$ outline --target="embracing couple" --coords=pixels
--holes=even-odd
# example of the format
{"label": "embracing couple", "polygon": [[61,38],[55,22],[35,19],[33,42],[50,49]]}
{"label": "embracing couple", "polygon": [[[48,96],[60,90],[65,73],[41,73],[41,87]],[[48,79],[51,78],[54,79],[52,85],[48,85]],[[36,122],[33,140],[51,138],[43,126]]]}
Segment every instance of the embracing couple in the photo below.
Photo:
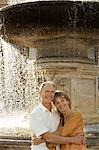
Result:
{"label": "embracing couple", "polygon": [[48,81],[43,83],[42,83],[39,90],[41,103],[33,110],[30,116],[30,128],[31,130],[33,135],[32,140],[31,150],[86,150],[87,148],[85,142],[86,144],[86,139],[84,133],[84,124],[82,116],[80,112],[75,112],[71,110],[71,103],[70,99],[66,94],[65,92],[61,91],[57,91],[56,88],[55,84],[52,82]]}

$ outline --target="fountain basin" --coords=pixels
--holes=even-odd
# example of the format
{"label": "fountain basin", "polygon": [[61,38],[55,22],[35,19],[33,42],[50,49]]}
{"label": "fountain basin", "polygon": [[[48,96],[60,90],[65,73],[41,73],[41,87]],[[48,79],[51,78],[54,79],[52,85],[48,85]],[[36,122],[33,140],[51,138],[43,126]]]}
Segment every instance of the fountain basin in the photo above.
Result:
{"label": "fountain basin", "polygon": [[23,116],[21,115],[17,116],[12,114],[13,115],[8,115],[1,117],[0,115],[0,149],[5,150],[5,149],[8,150],[28,150],[30,149],[31,141],[31,133],[28,126],[28,119],[24,120],[24,114]]}
{"label": "fountain basin", "polygon": [[96,45],[98,44],[97,40],[99,40],[99,2],[75,1],[33,1],[35,2],[30,2],[19,4],[9,6],[5,8],[1,9],[0,15],[1,21],[1,33],[4,39],[12,43],[17,43],[27,47],[40,47],[42,46],[42,42],[43,40],[47,40],[59,38],[64,37],[71,40],[72,41],[76,36],[78,40],[81,39],[90,39],[94,33],[95,37]]}

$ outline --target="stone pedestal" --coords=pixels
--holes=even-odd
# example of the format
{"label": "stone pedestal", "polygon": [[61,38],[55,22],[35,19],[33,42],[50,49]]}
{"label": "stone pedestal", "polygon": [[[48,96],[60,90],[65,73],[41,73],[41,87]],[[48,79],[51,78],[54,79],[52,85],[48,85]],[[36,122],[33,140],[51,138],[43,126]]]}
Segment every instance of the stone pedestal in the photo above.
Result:
{"label": "stone pedestal", "polygon": [[[45,76],[47,76],[47,79],[50,80],[55,81],[56,85],[57,85],[57,89],[59,89],[63,90],[68,94],[71,99],[72,105],[72,109],[75,110],[81,111],[83,115],[85,120],[85,123],[95,123],[99,122],[99,116],[98,112],[99,104],[98,89],[97,84],[97,67],[95,67],[88,65],[81,67],[83,65],[79,64],[69,64],[65,63],[64,65],[66,66],[59,68],[59,64],[57,63],[55,66],[55,63],[53,63],[54,68],[52,70],[52,65],[51,67],[50,64],[47,66]],[[51,68],[49,68],[50,65]],[[43,65],[42,67],[44,67]],[[56,68],[54,67],[56,66]]]}
{"label": "stone pedestal", "polygon": [[[76,30],[73,35],[71,31],[69,31],[63,32],[68,36],[64,35],[63,37],[55,37],[43,40],[40,41],[37,48],[33,49],[31,47],[30,52],[30,59],[34,60],[35,61],[36,59],[37,66],[37,70],[41,69],[43,73],[44,79],[45,80],[51,80],[56,82],[57,88],[63,90],[68,94],[71,99],[72,103],[72,109],[80,111],[84,114],[85,123],[95,123],[99,122],[99,83],[98,79],[99,75],[98,59],[97,54],[99,47],[98,40],[96,39],[96,35],[98,39],[98,30],[94,31],[94,32],[86,30],[87,31],[83,30],[79,32]],[[92,35],[94,40],[91,39]],[[41,79],[42,80],[37,80],[39,81],[43,80]]]}

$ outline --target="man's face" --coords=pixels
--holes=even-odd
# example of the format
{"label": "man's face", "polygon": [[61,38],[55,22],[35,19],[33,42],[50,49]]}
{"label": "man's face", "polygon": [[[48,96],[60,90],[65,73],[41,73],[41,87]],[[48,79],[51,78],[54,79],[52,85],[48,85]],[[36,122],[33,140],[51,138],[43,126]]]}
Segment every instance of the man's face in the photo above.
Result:
{"label": "man's face", "polygon": [[40,94],[42,101],[43,104],[50,104],[52,101],[54,97],[55,91],[55,87],[51,84],[47,83],[49,84],[47,84],[43,86],[41,91]]}

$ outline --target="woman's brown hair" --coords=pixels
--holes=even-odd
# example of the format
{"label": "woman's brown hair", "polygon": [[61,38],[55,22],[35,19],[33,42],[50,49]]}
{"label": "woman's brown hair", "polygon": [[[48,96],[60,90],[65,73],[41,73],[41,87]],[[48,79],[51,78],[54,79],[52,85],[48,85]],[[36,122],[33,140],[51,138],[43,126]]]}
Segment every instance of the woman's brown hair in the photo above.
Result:
{"label": "woman's brown hair", "polygon": [[[55,93],[53,101],[54,105],[55,103],[55,102],[58,97],[62,97],[65,98],[68,103],[70,110],[71,108],[71,100],[70,99],[64,91],[57,90]],[[64,123],[64,117],[62,113],[61,115],[60,111],[56,110],[60,113],[60,123],[62,124],[63,127]]]}
{"label": "woman's brown hair", "polygon": [[64,97],[68,103],[70,110],[71,108],[71,101],[67,94],[63,91],[59,90],[56,90],[53,101],[54,105],[56,100],[58,97]]}

